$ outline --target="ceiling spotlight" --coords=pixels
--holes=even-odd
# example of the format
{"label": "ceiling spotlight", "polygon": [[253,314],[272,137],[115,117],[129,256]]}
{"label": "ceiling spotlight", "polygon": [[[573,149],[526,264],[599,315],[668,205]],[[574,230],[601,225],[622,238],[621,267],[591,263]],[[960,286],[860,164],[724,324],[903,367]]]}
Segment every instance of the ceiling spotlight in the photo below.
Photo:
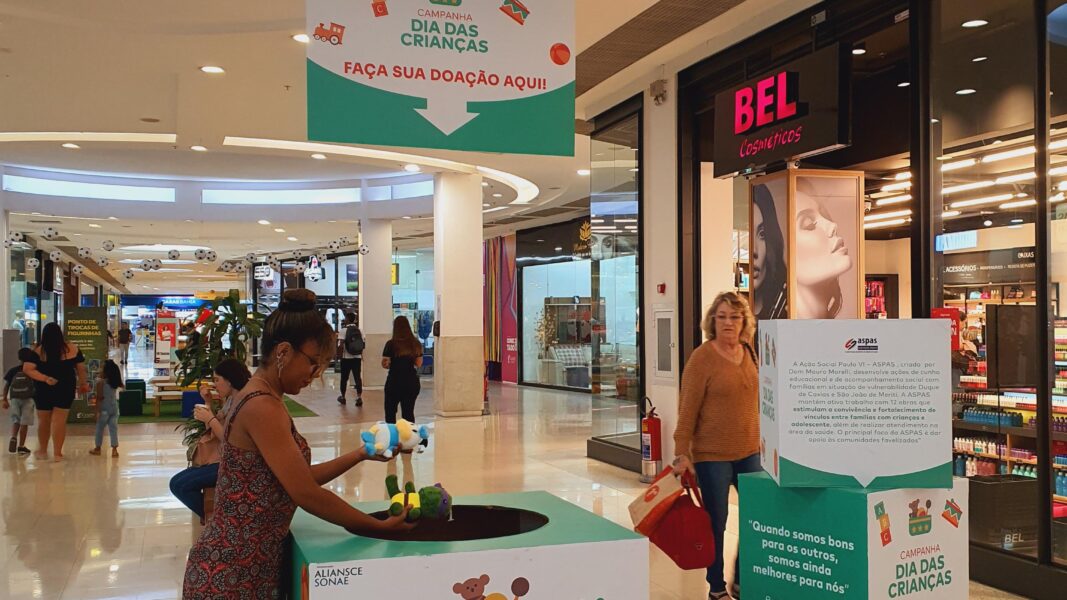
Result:
{"label": "ceiling spotlight", "polygon": [[491,206],[491,204],[487,203],[483,203],[483,208],[487,208]]}
{"label": "ceiling spotlight", "polygon": [[945,211],[942,213],[942,217],[945,218],[949,218],[959,216],[962,212],[958,210],[948,210],[950,211]]}
{"label": "ceiling spotlight", "polygon": [[305,33],[301,33],[290,36],[294,41],[305,44],[308,44],[310,40],[308,35]]}
{"label": "ceiling spotlight", "polygon": [[490,184],[488,182],[484,181],[482,181],[481,184],[484,187],[489,187]]}
{"label": "ceiling spotlight", "polygon": [[899,83],[898,82],[897,87],[902,88],[904,88],[910,86],[910,82],[908,81],[903,81]]}
{"label": "ceiling spotlight", "polygon": [[200,69],[202,72],[210,74],[221,74],[225,72],[224,68],[217,66],[207,65],[205,66],[201,66]]}
{"label": "ceiling spotlight", "polygon": [[983,223],[984,226],[989,227],[993,225],[993,223],[992,221],[987,219]]}
{"label": "ceiling spotlight", "polygon": [[499,193],[495,193],[491,195],[493,196],[491,197],[498,198],[502,198],[503,196],[503,194]]}
{"label": "ceiling spotlight", "polygon": [[298,241],[298,238],[297,238],[293,236],[286,237],[288,241],[294,241],[292,242]]}
{"label": "ceiling spotlight", "polygon": [[406,164],[403,168],[406,172],[415,173],[421,171],[421,167],[416,164]]}
{"label": "ceiling spotlight", "polygon": [[271,224],[269,220],[263,219],[261,219],[256,222],[261,225],[269,225]]}
{"label": "ceiling spotlight", "polygon": [[65,143],[61,145],[63,148],[72,149],[80,149],[80,146],[76,144],[72,143]]}
{"label": "ceiling spotlight", "polygon": [[275,228],[274,231],[278,233],[285,233],[286,230],[283,228]]}
{"label": "ceiling spotlight", "polygon": [[90,223],[88,226],[91,228],[101,228],[101,225],[94,223]]}
{"label": "ceiling spotlight", "polygon": [[988,56],[977,56],[972,59],[972,62],[976,63],[981,62],[988,60]]}
{"label": "ceiling spotlight", "polygon": [[564,249],[561,247],[555,247],[555,251],[558,252],[560,252]]}
{"label": "ceiling spotlight", "polygon": [[1011,220],[1011,223],[1016,224],[1023,223],[1024,221],[1024,219],[1020,218],[1015,218]]}
{"label": "ceiling spotlight", "polygon": [[577,171],[577,175],[582,176],[589,176],[592,172],[588,169],[578,169]]}
{"label": "ceiling spotlight", "polygon": [[401,218],[405,220],[409,220],[413,217],[409,216],[406,215]]}
{"label": "ceiling spotlight", "polygon": [[316,160],[324,160],[326,159],[326,155],[321,153],[313,153],[310,157]]}
{"label": "ceiling spotlight", "polygon": [[189,148],[193,151],[200,152],[206,152],[207,148],[201,145],[194,145]]}
{"label": "ceiling spotlight", "polygon": [[978,28],[983,26],[988,25],[988,21],[981,19],[972,19],[974,20],[969,20],[962,23],[962,27],[967,28]]}
{"label": "ceiling spotlight", "polygon": [[858,56],[863,55],[867,53],[865,42],[861,42],[857,44],[852,48],[852,54]]}
{"label": "ceiling spotlight", "polygon": [[961,88],[963,89],[958,89],[955,93],[962,96],[974,94],[978,90],[971,88]]}

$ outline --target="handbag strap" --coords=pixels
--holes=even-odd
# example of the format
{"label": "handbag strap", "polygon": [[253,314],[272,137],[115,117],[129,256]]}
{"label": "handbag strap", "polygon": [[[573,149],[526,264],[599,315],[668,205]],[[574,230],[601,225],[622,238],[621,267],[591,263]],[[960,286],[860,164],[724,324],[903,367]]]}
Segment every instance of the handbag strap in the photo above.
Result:
{"label": "handbag strap", "polygon": [[689,491],[690,497],[694,499],[696,504],[702,508],[704,508],[704,504],[699,486],[694,475],[688,471],[685,471],[682,475],[682,486]]}

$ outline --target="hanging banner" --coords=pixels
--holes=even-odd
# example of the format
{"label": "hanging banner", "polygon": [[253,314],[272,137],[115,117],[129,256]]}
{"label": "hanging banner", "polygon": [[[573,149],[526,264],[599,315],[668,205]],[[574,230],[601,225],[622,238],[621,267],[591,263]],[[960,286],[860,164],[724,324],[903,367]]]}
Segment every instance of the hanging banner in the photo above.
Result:
{"label": "hanging banner", "polygon": [[575,43],[574,4],[571,0],[309,0],[307,4],[307,37],[308,139],[318,141],[529,154],[572,156],[574,152]]}
{"label": "hanging banner", "polygon": [[[65,335],[68,342],[76,344],[83,354],[88,374],[88,381],[91,387],[108,356],[107,323],[107,309],[103,307],[67,307],[65,317]],[[96,422],[95,405],[96,399],[92,390],[85,394],[77,393],[68,416],[68,422]]]}
{"label": "hanging banner", "polygon": [[501,321],[500,327],[503,340],[503,346],[501,372],[501,378],[503,382],[518,383],[518,311],[516,267],[516,234],[511,234],[503,238],[501,257],[500,294],[499,293]]}

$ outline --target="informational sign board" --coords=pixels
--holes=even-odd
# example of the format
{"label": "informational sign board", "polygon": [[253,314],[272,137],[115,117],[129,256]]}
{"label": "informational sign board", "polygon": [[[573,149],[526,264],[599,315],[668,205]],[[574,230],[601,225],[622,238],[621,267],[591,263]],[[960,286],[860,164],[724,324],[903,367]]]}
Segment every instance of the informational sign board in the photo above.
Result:
{"label": "informational sign board", "polygon": [[721,177],[745,170],[755,170],[774,162],[799,159],[842,147],[850,143],[850,64],[840,45],[832,45],[715,96],[714,149],[714,176]]}
{"label": "informational sign board", "polygon": [[949,324],[945,319],[914,320],[783,320],[759,322],[761,461],[764,469],[783,487],[865,487],[874,489],[951,487],[951,378]]}
{"label": "informational sign board", "polygon": [[307,0],[307,36],[308,140],[508,153],[573,156],[574,150],[575,45],[574,0]]}
{"label": "informational sign board", "polygon": [[739,553],[746,596],[767,600],[893,600],[964,600],[969,597],[969,532],[968,481],[960,477],[951,481],[948,489],[902,489],[882,490],[780,488],[766,473],[741,475],[740,486]]}
{"label": "informational sign board", "polygon": [[[64,321],[66,341],[76,344],[84,357],[88,375],[88,381],[91,387],[108,356],[107,319],[107,309],[103,307],[67,307]],[[91,390],[87,394],[77,393],[68,416],[68,422],[95,422],[95,393]]]}
{"label": "informational sign board", "polygon": [[399,263],[393,262],[391,265],[391,285],[399,285],[400,281],[400,267]]}
{"label": "informational sign board", "polygon": [[169,310],[157,310],[156,315],[155,364],[168,364],[171,362],[171,349],[177,347],[179,321],[176,317],[174,312]]}

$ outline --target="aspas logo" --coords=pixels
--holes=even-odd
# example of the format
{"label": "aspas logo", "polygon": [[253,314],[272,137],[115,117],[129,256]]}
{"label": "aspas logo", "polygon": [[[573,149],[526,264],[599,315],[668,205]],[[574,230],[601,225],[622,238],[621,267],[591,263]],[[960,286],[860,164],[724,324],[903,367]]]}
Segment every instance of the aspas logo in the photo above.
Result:
{"label": "aspas logo", "polygon": [[877,338],[850,338],[845,342],[844,347],[847,352],[878,352],[879,347]]}

